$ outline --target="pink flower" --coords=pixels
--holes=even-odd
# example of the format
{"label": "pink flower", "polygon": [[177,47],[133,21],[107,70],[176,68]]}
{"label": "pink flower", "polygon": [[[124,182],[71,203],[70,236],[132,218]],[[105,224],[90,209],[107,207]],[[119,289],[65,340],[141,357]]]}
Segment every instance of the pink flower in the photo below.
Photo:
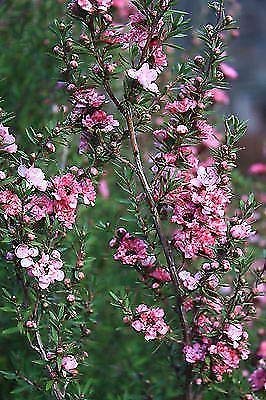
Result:
{"label": "pink flower", "polygon": [[13,135],[9,134],[9,128],[4,126],[1,123],[0,125],[0,150],[11,154],[17,152],[17,146],[15,142],[15,138]]}
{"label": "pink flower", "polygon": [[253,175],[262,175],[266,174],[266,164],[262,163],[255,163],[250,166],[248,172]]}
{"label": "pink flower", "polygon": [[144,63],[140,69],[138,70],[133,69],[129,69],[127,72],[130,77],[134,79],[137,79],[139,83],[143,86],[144,89],[155,93],[159,93],[159,89],[157,85],[153,82],[158,78],[158,74],[156,70],[150,68],[148,63]]}
{"label": "pink flower", "polygon": [[239,239],[241,240],[246,239],[255,234],[254,230],[253,232],[251,226],[245,222],[241,222],[243,223],[235,225],[230,229],[230,232],[233,238],[235,239]]}
{"label": "pink flower", "polygon": [[165,109],[168,113],[173,114],[184,113],[188,111],[189,110],[193,110],[196,106],[197,105],[196,101],[192,100],[188,98],[183,98],[185,99],[175,101],[172,103],[167,103],[165,107]]}
{"label": "pink flower", "polygon": [[215,128],[210,125],[204,120],[198,120],[196,123],[196,128],[198,129],[201,136],[203,140],[203,143],[208,147],[213,148],[217,148],[220,144],[219,136]]}
{"label": "pink flower", "polygon": [[65,371],[70,372],[78,367],[78,363],[76,359],[73,355],[67,355],[69,356],[64,356],[62,359],[62,366]]}
{"label": "pink flower", "polygon": [[175,231],[173,236],[173,240],[175,247],[179,249],[183,253],[185,258],[192,258],[197,255],[201,252],[209,256],[213,256],[213,252],[212,248],[215,244],[216,240],[214,234],[210,230],[203,226],[201,226],[195,223],[192,227],[183,231],[179,230]]}
{"label": "pink flower", "polygon": [[[220,341],[215,345],[210,346],[210,354],[214,354],[218,356],[224,364],[224,372],[229,372],[233,370],[234,369],[238,368],[240,360],[240,357],[237,351],[225,343]],[[215,362],[214,364],[214,369],[215,367]]]}
{"label": "pink flower", "polygon": [[16,247],[15,251],[15,255],[19,258],[25,258],[29,256],[29,249],[28,245],[24,244],[20,244],[20,245]]}
{"label": "pink flower", "polygon": [[22,211],[22,205],[21,201],[17,195],[11,191],[9,190],[3,190],[5,191],[0,191],[0,207],[4,212],[5,216],[9,216],[11,217],[18,216]]}
{"label": "pink flower", "polygon": [[215,103],[217,103],[225,105],[229,105],[230,101],[230,99],[226,91],[221,89],[215,88],[208,91],[208,95],[210,95],[213,99]]}
{"label": "pink flower", "polygon": [[184,125],[178,125],[175,129],[175,130],[178,134],[182,134],[183,135],[187,133],[188,133],[188,128]]}
{"label": "pink flower", "polygon": [[207,353],[206,352],[206,345],[203,345],[199,343],[194,343],[192,346],[186,345],[183,350],[184,354],[185,354],[185,358],[188,363],[196,363],[202,361],[204,361]]}
{"label": "pink flower", "polygon": [[75,176],[71,172],[61,176],[55,176],[52,181],[54,188],[53,195],[55,199],[53,202],[54,211],[56,216],[60,222],[69,229],[71,230],[76,218],[76,212],[78,201],[79,194],[83,197],[84,205],[94,205],[96,194],[95,190],[91,181],[89,178],[85,178],[78,181]]}
{"label": "pink flower", "polygon": [[171,277],[169,273],[164,269],[159,267],[158,267],[149,272],[148,275],[149,277],[153,278],[158,281],[163,282],[169,282],[171,281]]}
{"label": "pink flower", "polygon": [[188,271],[183,270],[178,273],[178,275],[179,277],[183,283],[184,287],[185,287],[189,290],[193,291],[193,290],[197,289],[199,281]]}
{"label": "pink flower", "polygon": [[[21,260],[21,266],[27,269],[28,274],[38,279],[38,284],[41,289],[47,289],[50,285],[56,281],[63,281],[65,275],[61,268],[62,268],[63,264],[60,253],[56,250],[52,250],[51,254],[42,253],[40,259],[37,261],[33,261],[33,259],[28,257]],[[35,258],[38,255],[34,255]]]}
{"label": "pink flower", "polygon": [[119,246],[113,258],[120,261],[125,265],[132,265],[143,264],[148,257],[147,249],[147,245],[142,239],[136,238],[131,235],[127,232],[126,232],[120,241]]}
{"label": "pink flower", "polygon": [[108,132],[112,131],[115,127],[119,126],[119,122],[118,121],[114,119],[112,115],[107,115],[104,111],[100,110],[97,110],[91,115],[88,114],[82,121],[84,127],[88,129],[98,128],[102,130],[104,132]]}
{"label": "pink flower", "polygon": [[266,370],[262,368],[258,368],[251,374],[249,378],[249,382],[251,383],[251,386],[254,391],[258,391],[264,389],[266,389]]}
{"label": "pink flower", "polygon": [[18,174],[26,179],[29,185],[33,186],[41,191],[46,191],[48,184],[49,183],[45,180],[45,176],[43,172],[40,168],[36,168],[32,166],[29,168],[24,167],[26,166],[20,166],[18,169]]}
{"label": "pink flower", "polygon": [[129,14],[130,10],[130,4],[129,0],[113,0],[113,7],[116,7],[120,18],[127,18]]}
{"label": "pink flower", "polygon": [[95,2],[98,7],[99,11],[106,11],[110,8],[112,4],[112,0],[91,0],[93,1],[85,0],[77,0],[78,5],[85,11],[92,13],[95,11]]}
{"label": "pink flower", "polygon": [[197,177],[191,180],[192,185],[196,186],[197,187],[204,186],[208,189],[211,190],[220,182],[220,178],[217,173],[217,171],[215,167],[206,167],[200,166],[197,171]]}
{"label": "pink flower", "polygon": [[86,0],[77,0],[78,5],[84,10],[88,12],[92,12],[93,10],[93,6],[91,2],[92,1]]}
{"label": "pink flower", "polygon": [[15,250],[15,254],[18,258],[23,259],[25,259],[29,257],[37,257],[39,253],[39,252],[38,248],[33,247],[29,247],[29,246],[25,244],[21,244],[17,246]]}
{"label": "pink flower", "polygon": [[266,359],[266,340],[263,340],[260,344],[259,348],[257,352],[257,355],[262,358]]}
{"label": "pink flower", "polygon": [[91,180],[88,178],[84,178],[80,183],[80,193],[83,197],[84,203],[85,205],[89,205],[93,206],[95,204],[96,196],[96,192],[93,185]]}
{"label": "pink flower", "polygon": [[227,335],[233,342],[241,340],[242,337],[244,332],[242,327],[241,324],[229,324],[226,328],[225,332],[226,332]]}
{"label": "pink flower", "polygon": [[108,199],[110,196],[110,192],[108,182],[105,178],[102,178],[99,182],[98,186],[98,190],[100,194],[103,198],[104,199]]}
{"label": "pink flower", "polygon": [[238,78],[238,72],[232,67],[226,63],[224,62],[223,61],[220,65],[220,69],[223,73],[226,78],[232,80],[234,80]]}
{"label": "pink flower", "polygon": [[39,221],[47,216],[53,213],[53,202],[48,196],[44,195],[38,196],[39,195],[35,195],[31,197],[29,202],[24,206],[25,215],[24,216],[25,221],[29,222],[32,220]]}
{"label": "pink flower", "polygon": [[169,330],[169,326],[165,323],[164,318],[164,310],[160,308],[149,308],[146,304],[141,304],[135,309],[136,316],[131,324],[132,328],[139,332],[144,332],[145,336],[145,340],[147,341],[156,339],[166,335]]}

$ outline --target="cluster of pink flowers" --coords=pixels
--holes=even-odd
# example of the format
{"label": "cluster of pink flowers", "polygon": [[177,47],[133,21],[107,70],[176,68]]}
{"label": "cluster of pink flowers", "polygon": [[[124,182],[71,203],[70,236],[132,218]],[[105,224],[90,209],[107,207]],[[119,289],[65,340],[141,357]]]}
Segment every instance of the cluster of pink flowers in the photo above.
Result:
{"label": "cluster of pink flowers", "polygon": [[131,323],[132,328],[139,332],[143,332],[145,336],[143,337],[148,341],[160,338],[166,335],[170,328],[164,321],[164,310],[160,308],[151,308],[144,304],[140,304],[135,311],[135,315]]}
{"label": "cluster of pink flowers", "polygon": [[84,11],[90,13],[90,14],[98,12],[107,12],[110,7],[111,7],[112,3],[113,0],[77,0],[77,3],[80,8]]}
{"label": "cluster of pink flowers", "polygon": [[10,217],[14,217],[19,216],[22,211],[22,203],[17,194],[8,189],[0,191],[0,207],[3,211],[5,218]]}
{"label": "cluster of pink flowers", "polygon": [[119,126],[119,122],[115,119],[114,119],[113,115],[109,115],[104,111],[100,109],[103,104],[106,103],[104,95],[100,94],[93,88],[70,88],[75,91],[73,91],[72,98],[73,108],[70,117],[72,122],[80,126],[81,125],[83,131],[80,140],[80,153],[88,149],[88,145],[92,134],[97,129],[105,133],[110,132]]}
{"label": "cluster of pink flowers", "polygon": [[85,205],[93,206],[96,198],[96,191],[90,178],[84,176],[84,171],[74,167],[70,170],[76,173],[69,172],[63,175],[53,177],[51,182],[45,181],[43,172],[38,168],[31,167],[29,168],[23,167],[18,170],[27,181],[27,185],[32,186],[41,191],[46,191],[46,194],[31,194],[22,200],[24,204],[22,208],[22,201],[17,194],[8,189],[0,191],[0,209],[2,209],[5,217],[17,217],[23,215],[23,220],[28,223],[39,221],[47,216],[55,216],[66,228],[71,229],[75,221],[79,196],[81,196]]}
{"label": "cluster of pink flowers", "polygon": [[226,236],[227,228],[227,222],[225,218],[225,212],[230,200],[230,197],[227,190],[223,189],[220,185],[220,178],[214,166],[206,167],[200,166],[196,171],[196,176],[193,171],[185,173],[185,181],[183,182],[182,189],[174,192],[166,197],[172,201],[173,211],[171,221],[179,225],[179,229],[174,232],[173,239],[174,245],[183,253],[186,258],[191,258],[196,255],[201,254],[211,256],[213,255],[213,248],[218,240],[224,241]]}
{"label": "cluster of pink flowers", "polygon": [[53,250],[49,255],[42,251],[41,258],[36,259],[39,255],[39,250],[35,247],[31,247],[26,244],[21,244],[16,247],[15,252],[16,257],[19,259],[21,267],[26,268],[28,275],[37,278],[40,289],[47,289],[49,285],[57,281],[63,281],[65,275],[61,268],[63,267],[63,263],[61,259],[61,255],[58,250]]}
{"label": "cluster of pink flowers", "polygon": [[[140,266],[146,265],[147,259],[149,258],[148,251],[148,245],[141,239],[137,238],[133,236],[124,229],[120,228],[118,237],[111,240],[110,245],[112,247],[117,247],[116,253],[114,255],[114,259],[121,262],[122,264],[135,266],[136,265],[142,265]],[[154,262],[154,260],[151,261]]]}
{"label": "cluster of pink flowers", "polygon": [[91,130],[97,128],[104,132],[108,132],[112,131],[115,127],[119,126],[119,122],[117,120],[116,121],[112,115],[107,115],[105,111],[101,110],[95,110],[90,116],[89,114],[84,118],[82,122],[84,127],[89,130]]}
{"label": "cluster of pink flowers", "polygon": [[79,181],[74,174],[70,173],[59,176],[55,176],[52,181],[53,188],[53,192],[52,194],[54,198],[53,203],[53,207],[55,215],[62,224],[69,229],[72,228],[76,218],[76,214],[78,202],[78,197],[81,196],[83,197],[84,204],[93,206],[96,198],[96,193],[92,183],[89,178],[84,178]]}
{"label": "cluster of pink flowers", "polygon": [[148,278],[152,278],[160,282],[169,282],[171,279],[169,272],[164,268],[156,265],[156,257],[148,253],[148,246],[146,242],[141,239],[136,237],[132,235],[123,228],[119,228],[117,231],[117,235],[110,241],[110,248],[116,248],[116,253],[114,254],[114,258],[116,261],[120,261],[123,265],[127,265],[139,267],[142,267],[143,276]]}
{"label": "cluster of pink flowers", "polygon": [[[216,308],[218,304],[213,304],[213,309],[216,309],[217,316],[213,313],[209,316],[206,311],[196,316],[196,326],[197,328],[195,332],[198,335],[193,344],[184,346],[183,350],[185,355],[185,358],[188,363],[197,364],[206,372],[208,369],[208,360],[211,359],[210,367],[217,380],[222,380],[223,374],[229,374],[235,369],[239,367],[240,360],[244,360],[248,358],[249,353],[248,346],[248,335],[239,322],[228,322],[224,324],[220,314],[220,307]],[[235,313],[239,314],[243,308],[239,307],[235,309]],[[207,299],[201,298],[203,299],[198,299],[203,305]]]}
{"label": "cluster of pink flowers", "polygon": [[95,111],[103,105],[105,101],[105,96],[101,94],[97,93],[97,91],[93,88],[82,88],[76,89],[75,87],[72,97],[73,108],[71,112],[71,120],[74,122],[81,121],[84,116],[91,112]]}
{"label": "cluster of pink flowers", "polygon": [[3,151],[11,154],[17,152],[17,145],[15,142],[15,137],[11,134],[9,132],[9,128],[4,126],[1,123],[0,126],[0,151]]}

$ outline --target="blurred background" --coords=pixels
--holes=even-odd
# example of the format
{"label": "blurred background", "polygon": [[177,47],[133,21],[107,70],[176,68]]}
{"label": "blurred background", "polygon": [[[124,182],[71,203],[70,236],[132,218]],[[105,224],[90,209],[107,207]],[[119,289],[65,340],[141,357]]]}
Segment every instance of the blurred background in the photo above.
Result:
{"label": "blurred background", "polygon": [[[239,21],[240,32],[232,41],[229,48],[229,59],[228,63],[236,69],[239,77],[231,82],[230,103],[224,112],[228,113],[232,112],[238,115],[242,119],[248,121],[248,136],[244,139],[243,144],[247,150],[241,153],[241,169],[246,170],[249,164],[261,161],[266,161],[266,69],[266,46],[265,42],[266,34],[266,5],[264,0],[226,0],[228,13],[236,17]],[[187,11],[191,13],[193,25],[198,26],[204,20],[206,20],[206,1],[202,0],[196,0],[192,2],[181,1],[180,5],[182,4]]]}

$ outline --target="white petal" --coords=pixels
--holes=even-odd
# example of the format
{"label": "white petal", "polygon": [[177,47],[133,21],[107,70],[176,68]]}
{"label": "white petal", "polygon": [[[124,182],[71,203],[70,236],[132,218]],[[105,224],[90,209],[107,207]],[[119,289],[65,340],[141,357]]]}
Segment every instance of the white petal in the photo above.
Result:
{"label": "white petal", "polygon": [[131,69],[127,70],[127,72],[128,76],[134,79],[136,79],[138,74],[137,75],[137,71],[134,69]]}

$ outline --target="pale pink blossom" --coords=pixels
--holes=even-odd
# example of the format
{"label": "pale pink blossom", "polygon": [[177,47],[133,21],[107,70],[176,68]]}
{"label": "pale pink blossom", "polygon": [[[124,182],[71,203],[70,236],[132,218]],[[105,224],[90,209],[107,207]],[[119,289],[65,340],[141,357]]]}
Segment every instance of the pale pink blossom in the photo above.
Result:
{"label": "pale pink blossom", "polygon": [[188,128],[184,125],[178,125],[175,129],[175,130],[178,134],[182,134],[183,135],[187,133],[188,133]]}
{"label": "pale pink blossom", "polygon": [[255,234],[255,233],[252,229],[251,225],[247,224],[246,222],[242,222],[242,223],[234,225],[230,230],[230,232],[233,238],[235,239],[239,239],[241,240],[246,239]]}
{"label": "pale pink blossom", "polygon": [[229,338],[230,339],[234,342],[237,341],[241,340],[242,337],[244,332],[241,324],[229,324],[226,328],[225,332]]}
{"label": "pale pink blossom", "polygon": [[165,107],[165,109],[168,113],[172,114],[185,113],[190,110],[193,110],[197,105],[196,101],[192,100],[188,98],[183,98],[185,99],[175,101],[172,103],[167,103]]}
{"label": "pale pink blossom", "polygon": [[185,346],[183,350],[184,354],[185,354],[185,358],[188,363],[198,363],[196,362],[204,361],[207,353],[206,350],[206,345],[198,343],[194,343],[192,346],[188,345]]}
{"label": "pale pink blossom", "polygon": [[160,308],[151,308],[144,304],[140,304],[135,311],[136,316],[132,322],[131,321],[131,326],[138,332],[144,332],[146,341],[152,340],[160,338],[166,335],[169,330],[169,326],[165,323],[164,318],[164,310]]}
{"label": "pale pink blossom", "polygon": [[86,0],[77,0],[78,5],[84,10],[88,12],[92,12],[93,10],[93,6],[91,2],[92,1]]}
{"label": "pale pink blossom", "polygon": [[18,258],[22,259],[28,257],[29,255],[29,246],[25,244],[21,244],[17,246],[15,250],[15,254]]}
{"label": "pale pink blossom", "polygon": [[65,371],[70,372],[78,367],[78,363],[76,359],[73,355],[67,355],[69,356],[64,356],[62,359],[62,366]]}
{"label": "pale pink blossom", "polygon": [[220,181],[220,178],[215,167],[206,167],[200,166],[197,171],[197,177],[192,179],[191,182],[194,186],[199,187],[202,185],[206,187],[207,189],[212,190],[213,187],[218,185]]}
{"label": "pale pink blossom", "polygon": [[182,282],[184,286],[185,287],[189,290],[193,291],[193,290],[197,289],[199,282],[199,280],[194,277],[189,271],[183,270],[179,272],[178,275]]}
{"label": "pale pink blossom", "polygon": [[0,150],[11,154],[17,152],[17,146],[15,142],[15,137],[9,133],[9,128],[4,126],[1,123],[0,126]]}
{"label": "pale pink blossom", "polygon": [[45,176],[43,172],[40,168],[36,168],[32,166],[28,168],[22,165],[18,168],[18,174],[26,179],[29,186],[33,186],[41,191],[46,191],[48,185],[48,181],[46,179],[45,181]]}
{"label": "pale pink blossom", "polygon": [[148,63],[144,63],[141,68],[137,70],[135,69],[129,69],[127,72],[130,77],[134,79],[137,79],[139,83],[143,86],[144,89],[158,94],[159,90],[158,86],[154,83],[158,77],[158,72],[154,69],[150,68]]}

